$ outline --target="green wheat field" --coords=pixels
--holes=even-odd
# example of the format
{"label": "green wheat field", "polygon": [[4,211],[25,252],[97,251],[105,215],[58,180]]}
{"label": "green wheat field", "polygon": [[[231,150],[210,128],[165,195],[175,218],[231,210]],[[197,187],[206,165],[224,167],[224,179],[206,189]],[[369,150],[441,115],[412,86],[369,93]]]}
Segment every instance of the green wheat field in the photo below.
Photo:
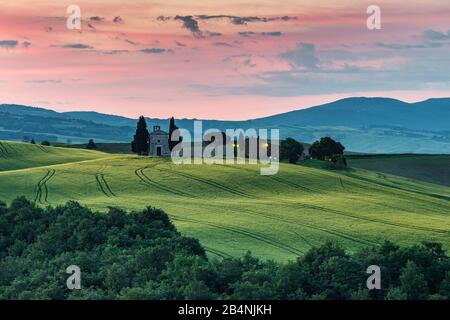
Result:
{"label": "green wheat field", "polygon": [[318,246],[329,240],[339,242],[350,251],[369,245],[378,245],[387,239],[402,244],[415,244],[423,240],[442,242],[448,251],[450,247],[450,187],[359,169],[333,171],[301,165],[281,164],[279,174],[272,176],[261,176],[258,165],[175,165],[168,159],[109,154],[95,151],[52,147],[2,141],[0,145],[0,200],[9,203],[17,196],[24,195],[40,206],[59,205],[72,199],[103,213],[110,205],[134,211],[151,205],[165,210],[182,233],[199,239],[211,257],[241,256],[249,250],[258,257],[280,261],[293,260],[313,246]]}

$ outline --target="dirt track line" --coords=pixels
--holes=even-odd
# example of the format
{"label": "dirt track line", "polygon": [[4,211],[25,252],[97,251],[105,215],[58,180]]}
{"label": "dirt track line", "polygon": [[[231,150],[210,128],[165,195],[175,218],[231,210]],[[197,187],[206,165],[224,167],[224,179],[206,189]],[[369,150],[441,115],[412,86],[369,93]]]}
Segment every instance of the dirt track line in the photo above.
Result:
{"label": "dirt track line", "polygon": [[9,153],[5,145],[1,142],[0,143],[0,156],[5,157],[3,158],[7,158],[7,154]]}
{"label": "dirt track line", "polygon": [[296,207],[298,206],[311,209],[320,211],[322,212],[334,214],[347,217],[366,222],[372,222],[396,227],[400,227],[412,230],[416,230],[429,232],[433,232],[441,234],[448,236],[450,235],[450,231],[439,229],[428,227],[423,227],[410,225],[401,223],[391,222],[384,220],[375,218],[371,218],[359,216],[332,209],[317,206],[308,204],[303,204],[297,203],[299,204],[288,204],[287,207]]}
{"label": "dirt track line", "polygon": [[97,183],[98,186],[101,192],[105,194],[108,197],[116,197],[115,193],[112,191],[107,182],[104,176],[104,174],[100,173],[99,173],[95,175],[95,176]]}
{"label": "dirt track line", "polygon": [[189,179],[191,179],[202,183],[236,195],[248,198],[253,198],[250,195],[238,190],[235,190],[231,188],[216,182],[203,178],[190,174],[189,174],[175,170],[171,170],[163,169],[158,168],[159,171],[162,171],[174,173],[178,174]]}
{"label": "dirt track line", "polygon": [[[362,244],[369,245],[379,245],[378,243],[363,239],[359,239],[340,231],[335,230],[317,226],[313,224],[291,220],[293,224],[303,225],[304,227],[320,231],[340,237],[355,242]],[[280,221],[285,222],[291,219],[273,217],[273,216],[263,213],[258,212],[254,212],[247,210],[241,210],[249,214],[258,215],[276,221]],[[309,245],[311,244],[302,237],[301,238]]]}
{"label": "dirt track line", "polygon": [[51,171],[47,171],[45,175],[39,180],[36,186],[36,193],[34,201],[35,203],[39,201],[40,202],[42,192],[41,185],[42,181],[46,179],[50,172]]}
{"label": "dirt track line", "polygon": [[178,190],[172,189],[161,184],[153,181],[144,173],[144,170],[149,168],[151,167],[144,167],[142,168],[136,169],[134,173],[140,180],[142,182],[146,185],[169,193],[171,194],[175,194],[180,196],[184,196],[194,198],[196,197],[192,195]]}
{"label": "dirt track line", "polygon": [[203,247],[206,249],[204,250],[220,257],[224,259],[228,258],[232,258],[232,256],[227,253],[224,252],[217,249],[214,249],[203,245]]}
{"label": "dirt track line", "polygon": [[36,187],[36,191],[35,202],[38,202],[42,204],[48,203],[48,192],[49,194],[47,183],[54,176],[56,172],[56,170],[52,169],[48,170],[44,177],[40,179]]}
{"label": "dirt track line", "polygon": [[[267,176],[267,178],[271,179],[279,183],[286,185],[295,189],[300,189],[309,192],[312,196],[316,198],[320,198],[320,197],[317,193],[317,192],[312,189],[306,187],[298,184],[279,177],[271,176]],[[223,166],[227,167],[232,169],[245,171],[253,173],[254,171],[249,169],[238,167],[232,165],[228,165],[224,164]]]}
{"label": "dirt track line", "polygon": [[105,180],[105,176],[102,174],[101,173],[100,177],[102,180],[105,186],[109,192],[112,196],[116,196],[114,192],[111,189],[106,179]]}
{"label": "dirt track line", "polygon": [[45,194],[44,198],[44,202],[48,203],[48,188],[47,183],[54,175],[56,171],[55,170],[51,170],[51,172],[47,179],[46,178],[44,182],[43,180],[42,186],[44,187],[44,194]]}
{"label": "dirt track line", "polygon": [[317,192],[311,189],[293,182],[289,181],[279,177],[271,176],[270,177],[271,179],[275,181],[279,182],[297,189],[301,189],[306,191],[310,193],[317,198],[321,198],[320,197],[317,193]]}
{"label": "dirt track line", "polygon": [[182,218],[172,215],[171,214],[172,219],[176,221],[176,220],[186,222],[201,224],[228,231],[234,233],[238,234],[260,241],[275,247],[282,250],[289,252],[296,255],[302,255],[305,253],[300,250],[265,236],[252,232],[235,227],[228,227],[215,224],[192,219],[190,218]]}
{"label": "dirt track line", "polygon": [[42,151],[48,153],[49,153],[51,152],[44,147],[45,146],[39,145],[35,145]]}
{"label": "dirt track line", "polygon": [[[450,197],[448,196],[441,195],[432,193],[423,192],[416,190],[399,186],[394,186],[390,184],[381,182],[378,182],[371,179],[358,176],[353,174],[349,174],[349,176],[355,179],[363,181],[370,183],[374,185],[380,185],[384,187],[390,188],[395,190],[399,190],[404,192],[403,196],[412,199],[416,200],[416,198],[410,193],[414,194],[418,194],[430,197],[437,199],[448,201],[450,201]],[[438,205],[437,203],[431,202],[424,199],[421,201],[425,201],[434,205]],[[385,179],[388,181],[390,180]],[[376,189],[375,187],[372,188]]]}

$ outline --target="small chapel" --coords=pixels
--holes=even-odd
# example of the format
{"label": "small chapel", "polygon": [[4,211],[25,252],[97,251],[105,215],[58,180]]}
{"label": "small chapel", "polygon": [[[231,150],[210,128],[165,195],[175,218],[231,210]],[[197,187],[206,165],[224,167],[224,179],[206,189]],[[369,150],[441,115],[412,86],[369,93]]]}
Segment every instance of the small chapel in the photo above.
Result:
{"label": "small chapel", "polygon": [[170,155],[169,144],[169,134],[161,129],[159,125],[154,125],[153,127],[153,131],[149,133],[149,156],[168,156]]}

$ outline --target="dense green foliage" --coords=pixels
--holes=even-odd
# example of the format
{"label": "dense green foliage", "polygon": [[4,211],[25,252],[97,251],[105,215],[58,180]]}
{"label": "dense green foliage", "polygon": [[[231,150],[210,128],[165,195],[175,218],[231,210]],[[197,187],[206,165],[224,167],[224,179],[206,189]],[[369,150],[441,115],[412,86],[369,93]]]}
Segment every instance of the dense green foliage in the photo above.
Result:
{"label": "dense green foliage", "polygon": [[149,133],[147,129],[147,126],[145,118],[141,115],[137,123],[136,134],[135,132],[134,138],[131,144],[132,146],[132,151],[140,155],[146,154],[148,151],[149,146],[148,143]]}
{"label": "dense green foliage", "polygon": [[288,160],[289,162],[290,163],[295,164],[299,160],[303,153],[304,149],[303,145],[299,142],[292,138],[288,138],[285,140],[281,141],[280,148],[280,159],[283,160]]}
{"label": "dense green foliage", "polygon": [[328,159],[335,155],[342,155],[345,149],[345,147],[340,143],[336,141],[329,137],[324,137],[319,140],[314,142],[309,149],[309,154],[313,159],[324,160]]}
{"label": "dense green foliage", "polygon": [[[22,197],[15,199],[9,207],[0,201],[0,299],[274,299],[450,299],[450,261],[440,245],[435,243],[425,243],[417,246],[400,248],[388,242],[379,247],[365,248],[350,256],[338,245],[328,242],[320,247],[314,247],[295,261],[284,264],[261,260],[248,253],[243,257],[209,261],[197,240],[180,235],[164,212],[150,207],[142,211],[127,213],[119,209],[110,208],[107,214],[95,213],[75,202],[69,202],[64,206],[42,209]],[[366,287],[367,267],[374,264],[380,266],[382,271],[381,279],[382,289],[369,291]],[[64,270],[70,265],[78,265],[81,270],[81,290],[70,291],[66,287],[67,275]]]}
{"label": "dense green foliage", "polygon": [[180,142],[178,141],[172,140],[172,136],[173,132],[179,129],[176,125],[175,122],[174,117],[172,117],[170,118],[169,127],[169,150],[172,151],[175,146]]}
{"label": "dense green foliage", "polygon": [[[107,214],[95,213],[75,202],[69,202],[65,205],[54,208],[40,209],[23,197],[15,199],[8,209],[4,203],[0,203],[0,288],[0,299],[63,299],[120,298],[122,289],[152,285],[163,285],[164,272],[170,271],[170,266],[186,259],[205,260],[205,252],[196,240],[181,236],[163,211],[152,208],[128,214],[118,209],[111,208]],[[64,270],[71,265],[78,265],[82,271],[83,290],[71,292],[65,288],[67,275]]]}
{"label": "dense green foliage", "polygon": [[93,139],[90,139],[87,144],[86,147],[86,149],[92,150],[96,150],[97,148],[97,147]]}

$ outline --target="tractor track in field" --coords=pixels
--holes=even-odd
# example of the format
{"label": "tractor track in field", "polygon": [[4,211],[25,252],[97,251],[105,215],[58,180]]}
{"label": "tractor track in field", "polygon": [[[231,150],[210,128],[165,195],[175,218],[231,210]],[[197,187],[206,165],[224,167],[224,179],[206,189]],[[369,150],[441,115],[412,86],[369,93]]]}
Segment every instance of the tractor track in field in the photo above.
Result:
{"label": "tractor track in field", "polygon": [[[285,219],[275,217],[271,215],[259,212],[260,211],[253,211],[248,209],[238,208],[239,211],[251,215],[265,218],[274,221],[285,223],[291,225],[291,223],[290,222],[285,220]],[[290,230],[289,232],[291,232],[295,235],[302,239],[305,243],[311,247],[312,247],[311,243],[304,237],[299,234],[298,232]]]}
{"label": "tractor track in field", "polygon": [[364,217],[354,215],[337,210],[326,208],[321,207],[309,204],[300,204],[296,204],[288,205],[288,207],[296,207],[298,206],[319,211],[326,212],[359,220],[366,222],[372,222],[386,225],[396,227],[400,227],[412,230],[417,230],[427,232],[433,232],[445,235],[450,237],[450,231],[428,227],[414,226],[406,224],[386,221],[381,219]]}
{"label": "tractor track in field", "polygon": [[43,178],[40,179],[37,184],[36,189],[36,193],[34,201],[35,203],[38,202],[42,204],[48,203],[48,188],[47,183],[52,179],[56,172],[57,171],[53,169],[49,169],[46,173]]}
{"label": "tractor track in field", "polygon": [[302,255],[306,253],[298,249],[285,244],[266,236],[236,227],[228,227],[211,223],[184,217],[182,218],[178,216],[170,215],[174,221],[178,221],[194,223],[201,224],[216,228],[227,231],[233,233],[241,235],[263,242],[277,248],[291,253],[297,255]]}
{"label": "tractor track in field", "polygon": [[214,248],[208,247],[203,245],[204,248],[206,252],[209,252],[224,259],[228,258],[232,258],[232,256],[227,253],[224,252],[217,249],[212,249]]}
{"label": "tractor track in field", "polygon": [[[282,218],[275,217],[265,213],[258,212],[254,212],[250,210],[245,209],[241,209],[242,211],[255,216],[261,216],[278,222],[282,222],[289,223],[290,220],[292,224],[300,225],[307,228],[316,230],[346,239],[360,244],[369,245],[379,245],[378,243],[371,241],[357,238],[343,232],[318,226],[314,224],[307,223],[296,220],[295,221],[290,219]],[[311,246],[311,244],[304,237],[300,236],[307,244]]]}
{"label": "tractor track in field", "polygon": [[[246,214],[261,218],[265,218],[273,221],[285,223],[290,225],[293,224],[304,226],[303,227],[330,234],[363,245],[380,245],[379,243],[372,241],[358,238],[343,232],[332,229],[329,229],[325,227],[320,227],[314,224],[309,223],[301,222],[297,220],[284,217],[275,216],[265,213],[242,208],[236,208],[236,211]],[[307,245],[312,247],[312,244],[304,237],[298,234],[296,231],[289,230],[294,234],[302,239]],[[317,210],[322,209],[326,209],[321,207],[305,205],[304,207]],[[288,205],[286,207],[294,208],[298,209],[298,206]]]}
{"label": "tractor track in field", "polygon": [[[423,195],[437,199],[448,201],[450,201],[450,197],[433,193],[423,192],[416,190],[399,186],[394,186],[388,183],[379,182],[371,179],[358,176],[353,174],[349,174],[349,176],[355,179],[362,181],[367,182],[371,184],[385,187],[396,190],[399,190],[404,192],[408,194],[402,194],[403,197],[408,198],[413,200],[417,200],[417,198],[410,194],[413,193]],[[434,206],[435,206],[439,204],[429,201],[425,200],[421,200],[423,201],[433,205]],[[374,186],[373,189],[378,190]],[[390,181],[386,178],[385,179],[386,181]],[[442,205],[438,205],[440,206],[442,207]]]}
{"label": "tractor track in field", "polygon": [[35,145],[42,151],[48,153],[49,153],[51,152],[44,147],[45,146],[39,145]]}
{"label": "tractor track in field", "polygon": [[158,168],[159,171],[164,172],[170,172],[175,173],[186,178],[208,185],[235,195],[248,198],[255,198],[250,195],[242,191],[238,190],[236,190],[220,183],[203,178],[190,174],[183,172],[178,171],[176,170],[172,170],[162,169]]}
{"label": "tractor track in field", "polygon": [[6,149],[6,145],[1,142],[0,143],[0,156],[4,158],[5,158],[9,157],[7,155],[9,152],[7,148]]}
{"label": "tractor track in field", "polygon": [[[304,186],[285,179],[271,175],[273,176],[265,176],[270,179],[295,189],[300,189],[310,193],[313,197],[317,198],[321,198],[320,197],[315,190],[314,192],[314,190]],[[237,170],[248,171],[246,172],[251,172],[253,173],[254,171],[249,169],[238,167],[231,165],[223,165],[223,166]]]}
{"label": "tractor track in field", "polygon": [[147,186],[155,188],[169,193],[192,198],[196,197],[188,193],[178,190],[170,188],[159,183],[157,183],[153,181],[145,174],[144,170],[151,168],[152,167],[142,167],[144,168],[139,168],[134,171],[135,175],[139,178],[139,180]]}
{"label": "tractor track in field", "polygon": [[303,190],[308,192],[314,196],[312,197],[320,198],[320,197],[317,193],[317,192],[312,189],[306,187],[279,177],[271,176],[270,177],[271,179],[294,188]]}
{"label": "tractor track in field", "polygon": [[102,193],[108,197],[116,197],[115,193],[112,191],[108,183],[107,182],[103,173],[98,173],[94,175],[97,182],[97,185],[99,189]]}

